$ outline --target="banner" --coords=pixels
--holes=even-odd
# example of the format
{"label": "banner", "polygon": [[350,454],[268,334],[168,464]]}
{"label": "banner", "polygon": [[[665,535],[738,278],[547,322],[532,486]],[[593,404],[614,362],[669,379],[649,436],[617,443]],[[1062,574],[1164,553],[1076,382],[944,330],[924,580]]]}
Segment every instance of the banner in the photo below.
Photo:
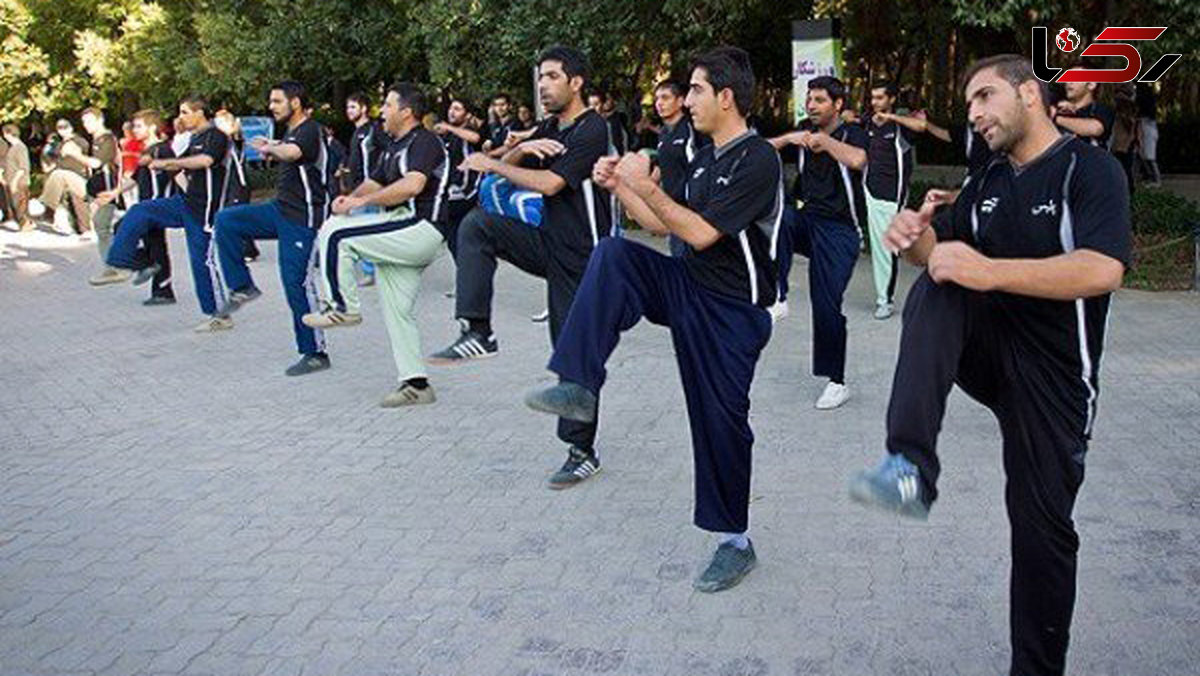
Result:
{"label": "banner", "polygon": [[248,117],[239,117],[242,133],[242,138],[247,142],[244,146],[244,160],[248,162],[253,161],[259,161],[263,159],[260,153],[251,146],[248,142],[257,137],[274,138],[274,120],[270,117]]}
{"label": "banner", "polygon": [[823,75],[830,75],[841,78],[842,70],[842,50],[840,36],[840,22],[837,18],[811,21],[794,21],[792,28],[793,41],[792,46],[793,95],[792,99],[794,123],[798,124],[807,117],[805,102],[807,94],[807,84],[810,79]]}

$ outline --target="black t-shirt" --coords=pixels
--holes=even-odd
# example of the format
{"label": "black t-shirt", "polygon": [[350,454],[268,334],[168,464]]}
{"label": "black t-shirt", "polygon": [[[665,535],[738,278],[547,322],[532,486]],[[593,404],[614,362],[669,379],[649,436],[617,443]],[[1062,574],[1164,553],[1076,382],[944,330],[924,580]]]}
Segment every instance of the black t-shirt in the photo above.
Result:
{"label": "black t-shirt", "polygon": [[101,193],[115,189],[120,182],[119,147],[115,136],[109,131],[103,131],[95,137],[91,146],[91,156],[102,163],[100,167],[92,172],[86,184],[86,191],[89,196],[96,197]]}
{"label": "black t-shirt", "polygon": [[390,143],[390,140],[377,121],[372,120],[356,128],[351,140],[347,165],[349,172],[349,183],[348,187],[351,191],[356,188],[368,177],[372,175],[380,158]]}
{"label": "black t-shirt", "polygon": [[[175,193],[174,172],[158,170],[152,170],[147,166],[139,165],[132,179],[137,183],[139,201],[143,201],[168,197]],[[169,159],[174,158],[174,153],[168,141],[161,141],[143,150],[143,155],[148,155],[152,160]]]}
{"label": "black t-shirt", "polygon": [[184,158],[202,155],[208,155],[213,161],[209,168],[185,171],[187,186],[184,197],[187,205],[192,212],[207,228],[211,228],[216,214],[222,206],[222,194],[226,172],[226,163],[230,145],[228,136],[210,123],[203,129],[192,133],[187,147],[180,157]]}
{"label": "black t-shirt", "polygon": [[630,150],[629,135],[622,114],[618,112],[614,112],[605,119],[609,126],[611,151],[621,155]]}
{"label": "black t-shirt", "polygon": [[864,174],[865,187],[875,199],[893,202],[903,206],[907,199],[908,188],[914,163],[913,156],[913,133],[905,127],[893,121],[886,122],[882,125],[877,125],[871,116],[865,120],[864,127],[868,137],[868,164]]}
{"label": "black t-shirt", "polygon": [[402,179],[409,172],[419,172],[426,177],[425,185],[421,192],[406,203],[407,207],[412,210],[414,219],[425,220],[436,226],[445,236],[447,224],[445,203],[447,197],[449,178],[448,154],[440,139],[433,133],[421,126],[417,126],[402,137],[392,142],[381,159],[376,172],[370,178],[384,187]]}
{"label": "black t-shirt", "polygon": [[784,196],[782,163],[773,146],[754,132],[748,132],[718,149],[710,144],[700,149],[691,165],[687,186],[687,205],[723,234],[720,239],[702,251],[686,248],[683,258],[687,270],[698,283],[713,292],[739,299],[764,308],[775,303],[777,274],[771,248],[781,219]]}
{"label": "black t-shirt", "polygon": [[[948,219],[938,222],[938,240],[962,240],[989,257],[1040,259],[1086,248],[1129,264],[1131,252],[1131,227],[1128,195],[1123,172],[1118,162],[1104,151],[1066,133],[1035,161],[1017,170],[1005,156],[999,156],[983,170],[967,179]],[[1045,373],[1056,377],[1056,386],[1074,388],[1077,393],[1094,398],[1109,305],[1109,294],[1075,301],[1063,301],[997,293],[991,295],[1029,357],[1049,365]]]}
{"label": "black t-shirt", "polygon": [[325,181],[328,157],[326,153],[322,129],[319,123],[310,118],[293,128],[287,129],[281,142],[298,146],[302,156],[294,162],[281,161],[276,199],[281,211],[286,218],[294,223],[315,229],[320,227],[325,218],[326,196]]}
{"label": "black t-shirt", "polygon": [[1084,119],[1094,119],[1100,121],[1104,127],[1101,135],[1097,137],[1079,137],[1085,142],[1098,147],[1107,149],[1109,140],[1115,121],[1115,114],[1112,109],[1098,102],[1094,102],[1078,110],[1072,117]]}
{"label": "black t-shirt", "polygon": [[611,207],[607,192],[593,184],[591,177],[594,166],[598,159],[609,152],[609,132],[605,119],[592,110],[586,110],[569,125],[560,130],[557,118],[551,117],[543,121],[532,135],[532,139],[548,138],[557,140],[567,148],[563,153],[539,162],[535,168],[549,170],[562,178],[567,185],[556,194],[545,198],[541,232],[544,240],[560,261],[565,261],[572,271],[581,274],[593,247],[601,238],[611,234]]}
{"label": "black t-shirt", "polygon": [[662,189],[676,201],[682,203],[686,201],[685,190],[689,173],[689,165],[694,160],[699,149],[711,144],[710,137],[695,131],[691,119],[685,115],[674,127],[663,126],[657,145],[657,163],[660,169]]}
{"label": "black t-shirt", "polygon": [[967,165],[967,174],[972,175],[985,168],[995,155],[995,154],[988,146],[983,136],[974,130],[972,124],[952,124],[949,131],[956,155],[963,158]]}
{"label": "black t-shirt", "polygon": [[[865,218],[865,206],[862,189],[862,172],[850,169],[840,163],[828,152],[815,153],[807,148],[798,148],[798,172],[793,191],[794,198],[803,202],[804,211],[827,218],[839,220],[857,227],[861,218]],[[866,132],[861,126],[842,123],[830,136],[836,140],[866,150],[869,141]]]}
{"label": "black t-shirt", "polygon": [[230,138],[230,150],[225,165],[226,173],[223,191],[223,208],[238,205],[250,203],[251,192],[245,170],[244,151],[244,141],[238,138]]}
{"label": "black t-shirt", "polygon": [[440,137],[447,151],[450,172],[448,188],[448,200],[458,202],[469,201],[476,198],[480,174],[474,171],[462,171],[458,168],[468,155],[478,150],[477,146],[452,133],[448,132]]}
{"label": "black t-shirt", "polygon": [[505,121],[501,121],[489,126],[487,132],[487,138],[491,143],[491,148],[495,149],[503,146],[510,131],[514,131],[518,130],[518,123],[515,118]]}

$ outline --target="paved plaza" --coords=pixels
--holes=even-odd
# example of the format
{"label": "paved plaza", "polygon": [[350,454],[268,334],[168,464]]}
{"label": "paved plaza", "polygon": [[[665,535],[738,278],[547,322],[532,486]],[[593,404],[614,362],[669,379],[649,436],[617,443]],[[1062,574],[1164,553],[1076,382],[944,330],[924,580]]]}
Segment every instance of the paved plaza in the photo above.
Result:
{"label": "paved plaza", "polygon": [[[872,320],[869,265],[861,260],[848,297],[851,402],[833,412],[812,408],[822,384],[807,375],[811,352],[805,264],[797,258],[790,318],[777,326],[753,389],[752,424],[757,437],[750,522],[761,565],[738,588],[712,596],[694,592],[690,583],[714,542],[691,525],[692,469],[684,403],[667,331],[644,323],[628,333],[612,359],[600,423],[601,474],[570,491],[547,491],[544,478],[565,459],[551,419],[521,405],[524,391],[547,380],[547,328],[528,319],[544,307],[543,284],[505,265],[499,273],[494,321],[502,353],[495,360],[430,371],[439,403],[411,410],[384,410],[376,402],[396,384],[375,290],[366,290],[363,326],[328,334],[334,369],[296,380],[282,374],[296,356],[271,243],[252,269],[265,297],[236,315],[236,330],[217,335],[192,334],[198,316],[182,236],[172,234],[178,305],[144,309],[145,288],[89,289],[85,280],[99,268],[94,244],[45,233],[0,234],[0,676],[103,674],[454,676],[646,675],[650,676],[1003,675],[1008,666],[1008,545],[998,427],[989,413],[956,391],[944,429],[942,498],[924,525],[862,510],[846,498],[846,479],[882,454],[883,422],[900,322]],[[1121,291],[1115,299],[1102,375],[1100,411],[1076,516],[1083,546],[1069,672],[1081,676],[1183,676],[1200,671],[1200,294]],[[426,353],[453,339],[453,265],[447,256],[427,270],[419,308]],[[906,268],[900,286],[907,289],[916,272]]]}

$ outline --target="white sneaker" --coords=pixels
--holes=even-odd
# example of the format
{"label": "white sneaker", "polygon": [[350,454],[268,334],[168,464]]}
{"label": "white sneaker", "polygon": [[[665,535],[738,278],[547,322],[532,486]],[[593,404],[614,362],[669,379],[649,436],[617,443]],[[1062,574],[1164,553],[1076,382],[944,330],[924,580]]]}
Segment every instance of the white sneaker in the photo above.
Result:
{"label": "white sneaker", "polygon": [[235,326],[231,317],[223,317],[215,315],[207,318],[192,329],[197,333],[213,333],[231,329]]}
{"label": "white sneaker", "polygon": [[785,299],[784,301],[778,301],[771,306],[768,310],[771,316],[773,323],[777,323],[789,315],[789,308],[788,303]]}
{"label": "white sneaker", "polygon": [[28,202],[28,215],[33,218],[38,219],[43,217],[47,211],[45,204],[35,197]]}
{"label": "white sneaker", "polygon": [[819,410],[829,410],[837,408],[843,405],[850,397],[850,392],[848,387],[844,384],[840,384],[830,381],[817,401],[815,407]]}
{"label": "white sneaker", "polygon": [[877,320],[885,320],[891,317],[894,311],[894,307],[892,303],[877,303],[874,313],[874,318]]}
{"label": "white sneaker", "polygon": [[549,317],[549,311],[550,310],[546,309],[536,314],[531,316],[531,321],[535,323],[542,323],[548,321]]}

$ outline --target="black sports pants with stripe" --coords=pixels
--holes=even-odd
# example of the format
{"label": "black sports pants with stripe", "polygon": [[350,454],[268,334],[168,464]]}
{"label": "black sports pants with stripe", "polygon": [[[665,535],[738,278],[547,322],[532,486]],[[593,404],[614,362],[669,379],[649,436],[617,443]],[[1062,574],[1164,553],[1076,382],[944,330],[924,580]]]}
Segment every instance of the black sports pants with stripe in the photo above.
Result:
{"label": "black sports pants with stripe", "polygon": [[[470,320],[490,321],[496,268],[498,260],[505,260],[527,273],[546,280],[551,344],[556,344],[574,299],[590,252],[564,251],[547,241],[541,229],[507,218],[486,212],[477,206],[459,224],[456,264],[456,318]],[[593,449],[597,430],[596,423],[585,423],[559,418],[557,434],[562,441],[584,449]]]}
{"label": "black sports pants with stripe", "polygon": [[918,466],[927,493],[935,499],[939,465],[935,448],[950,390],[954,384],[995,413],[1002,433],[1007,510],[1011,526],[1010,626],[1013,676],[1046,676],[1063,674],[1076,591],[1078,538],[1071,516],[1076,496],[1083,479],[1089,407],[1087,393],[1079,373],[1067,373],[1034,350],[996,294],[977,293],[952,284],[935,284],[926,272],[913,285],[904,308],[901,341],[887,417],[887,449],[901,454]]}

